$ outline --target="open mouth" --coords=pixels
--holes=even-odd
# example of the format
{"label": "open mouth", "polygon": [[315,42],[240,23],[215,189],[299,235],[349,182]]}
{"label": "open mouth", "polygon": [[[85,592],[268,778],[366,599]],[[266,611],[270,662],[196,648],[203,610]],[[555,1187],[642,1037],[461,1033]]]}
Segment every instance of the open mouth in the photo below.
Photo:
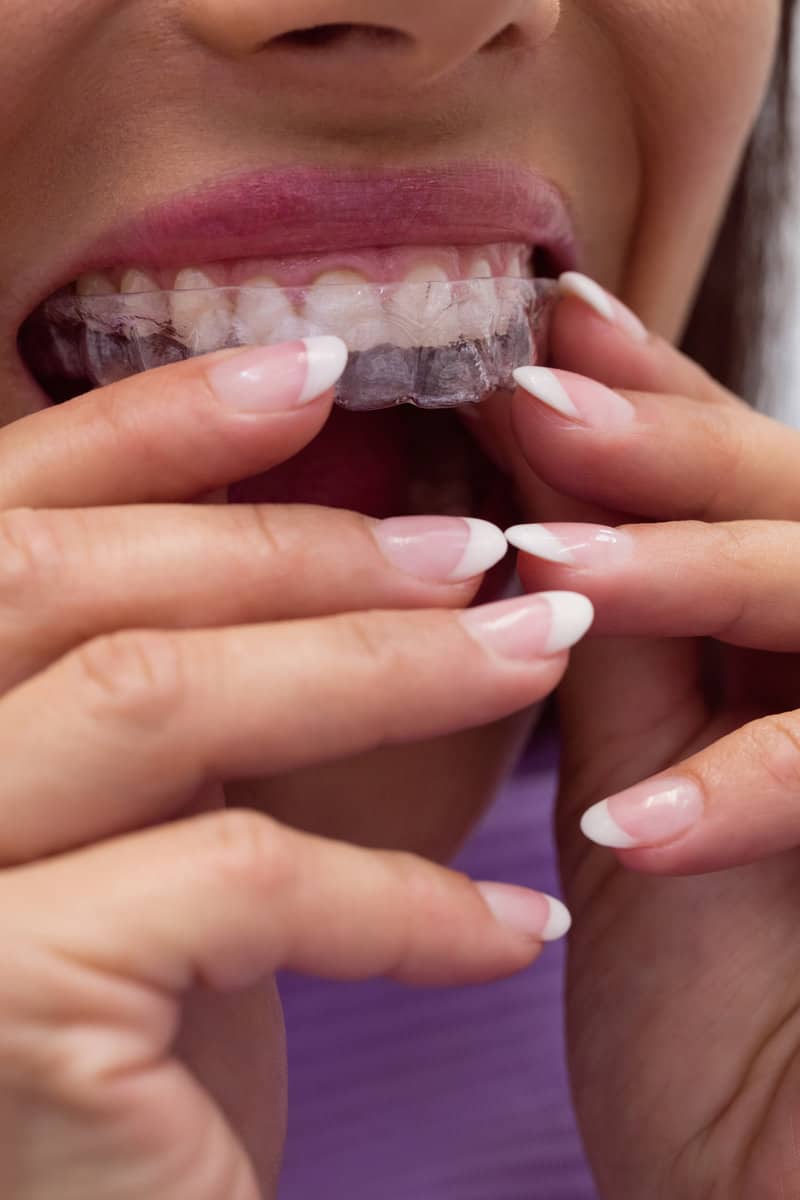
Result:
{"label": "open mouth", "polygon": [[228,178],[192,194],[184,193],[102,235],[74,260],[73,282],[46,297],[23,323],[17,340],[22,360],[51,402],[58,403],[149,369],[228,347],[337,333],[351,352],[332,415],[315,441],[289,461],[259,476],[234,482],[227,491],[231,502],[303,503],[352,509],[376,517],[433,513],[482,517],[502,525],[516,521],[513,485],[478,446],[461,415],[474,404],[511,387],[514,368],[547,358],[548,325],[555,292],[553,278],[576,265],[577,248],[571,219],[558,188],[537,174],[505,166],[450,164],[432,170],[335,173],[307,168],[272,169]]}
{"label": "open mouth", "polygon": [[22,326],[19,345],[27,367],[55,403],[147,370],[200,354],[250,344],[269,344],[323,334],[340,335],[350,350],[349,366],[338,388],[337,403],[352,411],[372,411],[408,402],[422,408],[443,408],[478,402],[499,389],[511,389],[513,369],[541,358],[553,285],[533,277],[530,248],[516,243],[477,247],[413,247],[220,263],[208,267],[152,272],[132,267],[85,275],[44,302]]}

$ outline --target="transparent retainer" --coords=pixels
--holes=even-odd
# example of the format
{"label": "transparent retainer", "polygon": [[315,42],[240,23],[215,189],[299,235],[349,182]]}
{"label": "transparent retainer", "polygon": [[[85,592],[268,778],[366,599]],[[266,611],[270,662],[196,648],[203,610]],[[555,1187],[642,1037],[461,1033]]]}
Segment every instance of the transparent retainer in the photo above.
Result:
{"label": "transparent retainer", "polygon": [[496,278],[417,283],[318,285],[313,288],[229,287],[185,291],[89,296],[61,293],[43,304],[26,323],[20,334],[21,349],[41,385],[56,399],[65,399],[150,369],[226,348],[280,342],[324,334],[343,337],[350,351],[349,363],[337,389],[336,403],[352,411],[371,411],[408,403],[432,410],[479,402],[497,390],[512,390],[514,369],[544,359],[557,284],[550,280]]}

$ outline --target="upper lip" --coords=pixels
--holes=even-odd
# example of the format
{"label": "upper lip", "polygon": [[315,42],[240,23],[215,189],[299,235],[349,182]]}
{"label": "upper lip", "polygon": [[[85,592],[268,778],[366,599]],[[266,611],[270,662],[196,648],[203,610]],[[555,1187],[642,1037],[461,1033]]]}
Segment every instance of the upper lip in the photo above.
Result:
{"label": "upper lip", "polygon": [[415,170],[335,170],[300,167],[255,170],[218,180],[150,208],[105,232],[72,261],[57,288],[85,273],[123,266],[170,268],[252,257],[271,257],[400,245],[461,245],[518,242],[546,249],[558,271],[575,268],[579,259],[576,232],[566,199],[556,184],[537,172],[512,165],[454,164]]}

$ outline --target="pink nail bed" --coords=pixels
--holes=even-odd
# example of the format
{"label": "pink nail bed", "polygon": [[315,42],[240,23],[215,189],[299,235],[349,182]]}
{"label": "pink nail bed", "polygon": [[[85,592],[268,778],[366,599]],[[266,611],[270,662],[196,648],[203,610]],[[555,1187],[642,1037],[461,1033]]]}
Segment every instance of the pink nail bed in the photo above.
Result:
{"label": "pink nail bed", "polygon": [[514,526],[506,531],[506,538],[513,547],[538,559],[566,566],[598,570],[617,567],[629,561],[636,550],[633,538],[623,530],[585,524],[558,524],[538,525],[532,524]]}
{"label": "pink nail bed", "polygon": [[581,823],[582,830],[589,839],[600,845],[621,849],[653,847],[669,843],[689,831],[701,819],[704,809],[703,795],[698,785],[689,779],[664,778],[635,786],[595,805],[585,813]]}
{"label": "pink nail bed", "polygon": [[594,620],[594,610],[590,601],[581,594],[566,592],[550,592],[503,601],[468,610],[460,615],[460,619],[471,634],[493,653],[510,660],[531,661],[561,653],[571,648],[585,636]]}
{"label": "pink nail bed", "polygon": [[210,364],[206,374],[211,386],[224,405],[243,413],[261,413],[287,411],[301,407],[318,398],[340,378],[347,364],[347,349],[343,341],[337,337],[320,336],[266,347],[255,347],[230,355]]}
{"label": "pink nail bed", "polygon": [[648,331],[638,316],[621,301],[610,293],[595,281],[584,275],[577,272],[567,272],[560,277],[559,286],[562,294],[576,297],[609,324],[614,326],[637,342],[646,343],[650,337]]}
{"label": "pink nail bed", "polygon": [[507,552],[507,543],[501,531],[489,522],[473,518],[419,516],[387,519],[374,525],[373,532],[384,555],[396,568],[425,581],[449,583],[462,582],[482,574],[504,558]]}
{"label": "pink nail bed", "polygon": [[632,423],[636,414],[633,405],[622,395],[592,379],[567,371],[535,366],[519,368],[514,374],[515,380],[520,387],[560,416],[592,427],[602,431],[613,431],[626,427]]}

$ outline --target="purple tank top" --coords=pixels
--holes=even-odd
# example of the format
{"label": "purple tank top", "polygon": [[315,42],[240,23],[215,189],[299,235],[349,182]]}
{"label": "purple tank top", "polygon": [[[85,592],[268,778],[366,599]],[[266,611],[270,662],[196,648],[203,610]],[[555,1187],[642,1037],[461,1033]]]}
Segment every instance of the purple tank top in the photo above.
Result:
{"label": "purple tank top", "polygon": [[[563,945],[550,945],[532,970],[497,984],[449,990],[411,990],[386,981],[353,984],[329,983],[286,974],[280,981],[286,1016],[290,1075],[290,1130],[279,1200],[597,1200],[573,1118],[566,1073],[562,1021]],[[558,757],[552,740],[538,740],[454,864],[475,878],[521,883],[559,894],[550,826]]]}

